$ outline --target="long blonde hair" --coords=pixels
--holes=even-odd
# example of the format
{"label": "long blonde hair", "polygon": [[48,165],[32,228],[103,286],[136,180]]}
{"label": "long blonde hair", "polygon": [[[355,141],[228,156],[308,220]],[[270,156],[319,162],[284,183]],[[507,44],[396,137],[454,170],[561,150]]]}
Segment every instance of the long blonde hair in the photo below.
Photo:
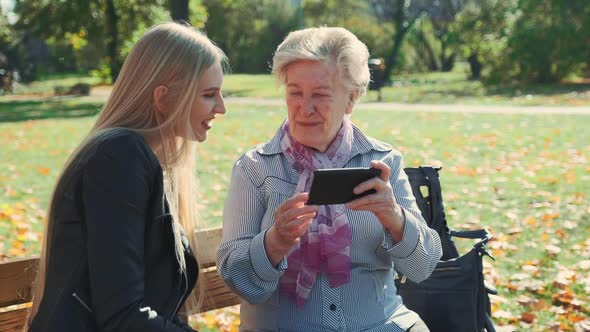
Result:
{"label": "long blonde hair", "polygon": [[[173,218],[173,227],[176,255],[181,272],[185,272],[184,250],[181,239],[181,228],[186,233],[191,245],[195,249],[194,237],[197,215],[195,200],[196,188],[194,136],[190,123],[191,107],[196,97],[197,86],[199,79],[206,70],[216,64],[226,65],[226,55],[202,33],[190,27],[175,23],[163,23],[150,28],[138,41],[129,54],[113,87],[110,97],[101,111],[95,124],[86,138],[74,151],[66,162],[55,187],[49,208],[36,282],[34,286],[32,307],[29,313],[28,323],[37,314],[44,290],[47,261],[51,247],[50,240],[55,220],[54,209],[61,197],[66,183],[74,176],[81,163],[84,154],[105,138],[124,128],[137,132],[147,139],[160,141],[160,148],[154,151],[160,162],[164,171],[164,190]],[[153,95],[154,89],[159,86],[166,86],[168,91],[165,97],[169,111],[165,116],[155,110]],[[199,285],[186,302],[187,309],[192,313],[202,302],[204,291],[204,278],[199,278]]]}

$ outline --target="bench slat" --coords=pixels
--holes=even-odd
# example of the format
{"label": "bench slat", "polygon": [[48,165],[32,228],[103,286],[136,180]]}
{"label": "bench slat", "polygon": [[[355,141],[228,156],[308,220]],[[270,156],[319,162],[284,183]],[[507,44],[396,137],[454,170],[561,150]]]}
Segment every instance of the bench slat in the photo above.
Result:
{"label": "bench slat", "polygon": [[[215,268],[211,268],[204,271],[202,274],[207,280],[207,290],[205,299],[201,309],[199,312],[203,312],[235,305],[240,304],[240,298],[229,289],[218,274]],[[0,332],[17,331],[21,331],[26,317],[27,308],[24,309],[19,309],[6,312],[0,312]]]}
{"label": "bench slat", "polygon": [[207,281],[207,288],[205,298],[201,310],[198,312],[203,312],[235,305],[240,304],[241,299],[229,289],[218,274],[216,268],[205,270],[204,274]]}
{"label": "bench slat", "polygon": [[21,332],[24,326],[26,319],[27,312],[28,308],[22,308],[16,310],[5,312],[0,312],[0,332]]}
{"label": "bench slat", "polygon": [[0,308],[11,305],[30,302],[32,295],[31,289],[34,281],[37,269],[38,259],[36,256],[31,258],[10,260],[10,261],[0,263]]}
{"label": "bench slat", "polygon": [[[223,308],[229,306],[240,304],[240,298],[229,289],[218,274],[215,265],[216,250],[221,240],[222,234],[222,228],[214,228],[195,232],[198,253],[201,267],[204,268],[200,276],[206,278],[207,289],[204,301],[200,312]],[[18,259],[0,263],[0,308],[30,302],[32,295],[31,289],[37,272],[38,256],[25,259]],[[10,311],[0,312],[0,332],[10,332],[22,330],[26,317],[27,309],[19,308]]]}
{"label": "bench slat", "polygon": [[197,253],[199,259],[199,263],[203,268],[212,266],[216,264],[216,251],[221,241],[222,237],[222,228],[216,228],[212,229],[199,230],[195,232],[196,240],[196,248],[195,252]]}

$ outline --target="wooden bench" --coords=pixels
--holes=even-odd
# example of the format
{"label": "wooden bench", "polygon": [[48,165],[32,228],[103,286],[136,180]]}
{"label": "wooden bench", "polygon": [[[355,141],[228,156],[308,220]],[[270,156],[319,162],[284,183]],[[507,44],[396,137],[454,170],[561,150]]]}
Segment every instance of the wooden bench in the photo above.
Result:
{"label": "wooden bench", "polygon": [[[35,279],[39,257],[33,257],[25,259],[16,259],[0,263],[0,332],[21,332],[26,319],[27,310],[30,306],[32,294],[32,285]],[[199,277],[205,277],[207,285],[206,296],[201,312],[232,306],[240,303],[240,298],[229,289],[218,275],[215,263],[216,250],[221,240],[221,228],[216,228],[196,232],[197,240],[197,249],[200,254],[201,266],[203,270]]]}

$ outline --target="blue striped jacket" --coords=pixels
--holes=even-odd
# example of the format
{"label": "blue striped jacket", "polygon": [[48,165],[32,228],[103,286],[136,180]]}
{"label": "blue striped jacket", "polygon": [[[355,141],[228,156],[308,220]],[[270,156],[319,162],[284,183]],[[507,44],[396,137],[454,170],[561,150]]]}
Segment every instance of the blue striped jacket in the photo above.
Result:
{"label": "blue striped jacket", "polygon": [[380,159],[391,167],[391,182],[397,202],[405,210],[406,222],[402,240],[396,244],[371,212],[346,210],[353,236],[350,251],[352,270],[350,282],[337,288],[330,288],[327,276],[320,274],[303,309],[297,308],[293,300],[278,289],[279,279],[288,266],[285,258],[278,266],[272,266],[266,254],[263,241],[266,230],[273,224],[274,209],[287,199],[293,196],[299,175],[291,166],[281,151],[278,134],[269,142],[258,145],[244,154],[234,165],[231,183],[224,209],[223,226],[223,240],[217,252],[217,264],[220,275],[230,287],[242,298],[240,331],[405,331],[416,322],[417,315],[403,306],[401,298],[397,295],[394,283],[394,268],[412,280],[418,282],[428,277],[441,256],[441,247],[438,235],[426,225],[415,202],[407,177],[403,171],[402,155],[387,144],[365,136],[358,128],[354,126],[354,140],[349,161],[345,167],[368,167],[371,160]]}

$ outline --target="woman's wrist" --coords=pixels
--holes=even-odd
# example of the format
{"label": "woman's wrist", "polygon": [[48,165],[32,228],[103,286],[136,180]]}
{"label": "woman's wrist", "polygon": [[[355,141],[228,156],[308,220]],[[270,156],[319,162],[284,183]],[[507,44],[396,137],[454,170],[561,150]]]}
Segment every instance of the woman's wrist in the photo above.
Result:
{"label": "woman's wrist", "polygon": [[388,227],[386,227],[386,231],[391,235],[393,239],[397,242],[401,241],[403,237],[403,233],[405,226],[405,212],[400,206],[396,206],[392,212],[392,221],[390,222]]}
{"label": "woman's wrist", "polygon": [[290,248],[282,244],[277,235],[275,227],[271,226],[266,232],[264,240],[265,250],[268,258],[273,266],[277,266],[280,262],[287,254]]}

